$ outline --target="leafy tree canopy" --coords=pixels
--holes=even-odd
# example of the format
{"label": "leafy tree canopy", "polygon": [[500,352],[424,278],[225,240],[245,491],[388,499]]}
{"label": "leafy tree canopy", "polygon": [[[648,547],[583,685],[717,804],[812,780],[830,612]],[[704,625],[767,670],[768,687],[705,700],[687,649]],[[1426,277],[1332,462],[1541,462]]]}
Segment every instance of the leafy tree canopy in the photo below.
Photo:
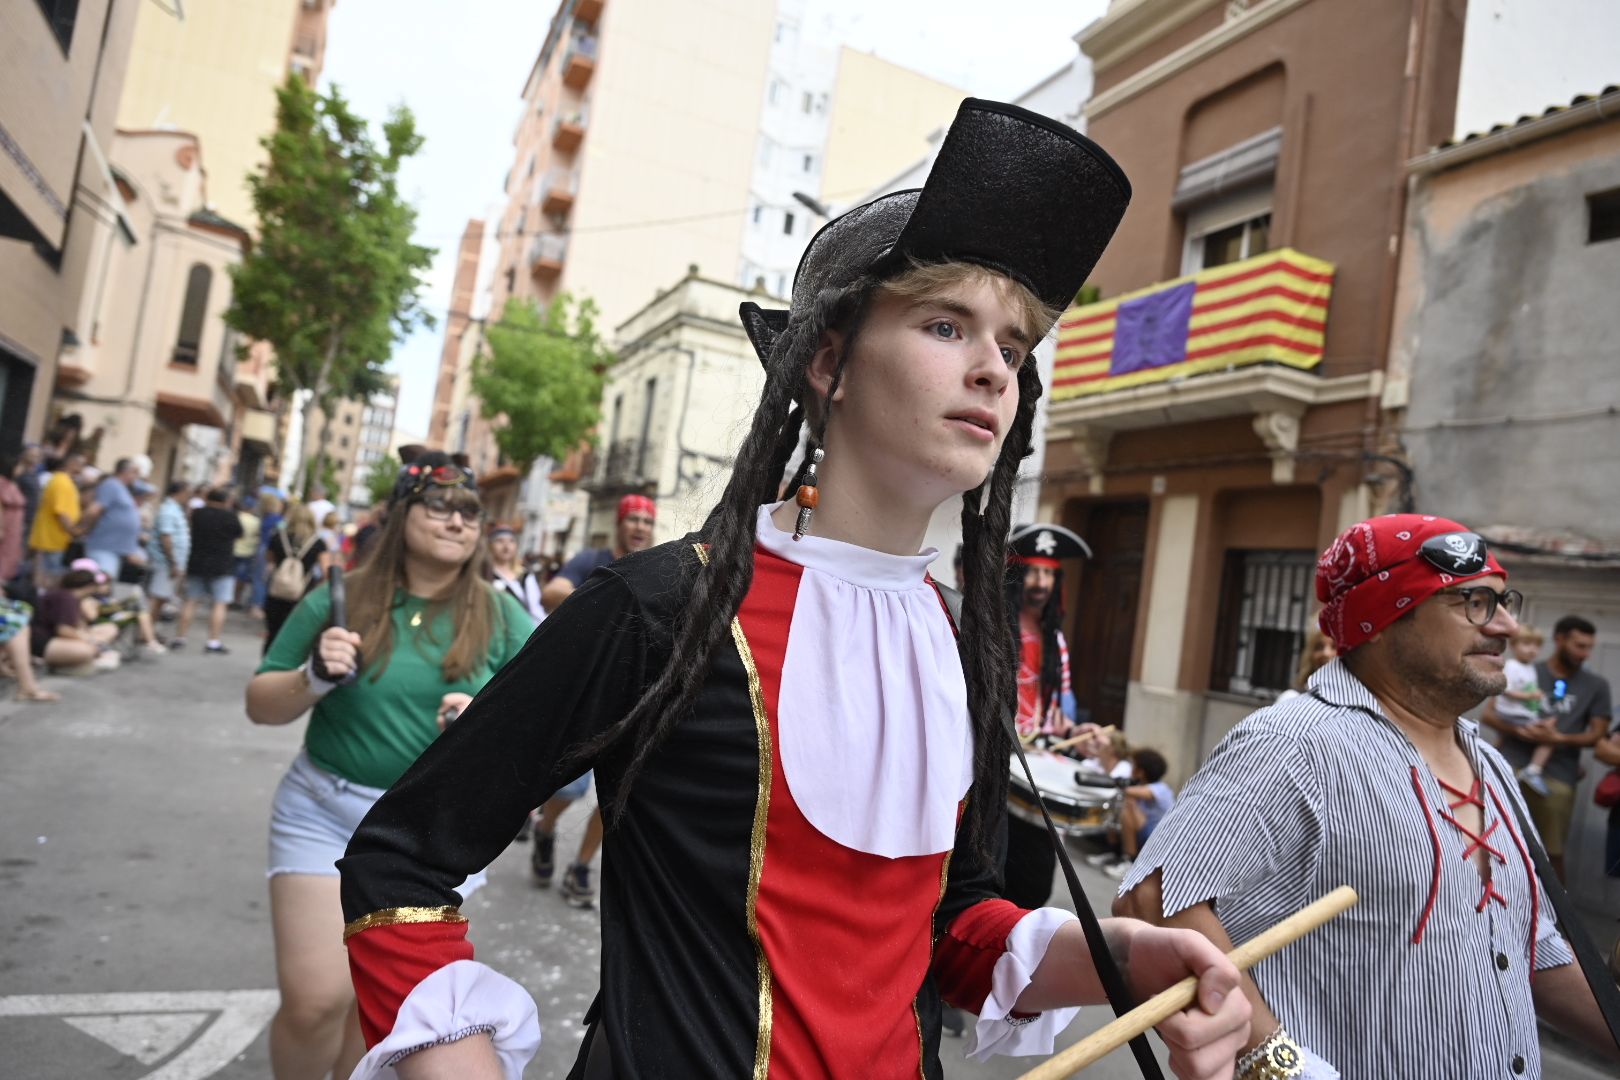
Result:
{"label": "leafy tree canopy", "polygon": [[613,356],[596,333],[597,306],[589,298],[576,302],[568,293],[559,294],[543,312],[529,300],[509,299],[499,321],[486,325],[484,350],[474,361],[471,388],[480,400],[483,416],[495,421],[495,438],[504,456],[525,472],[541,456],[560,460],[590,434],[600,418],[601,394]]}

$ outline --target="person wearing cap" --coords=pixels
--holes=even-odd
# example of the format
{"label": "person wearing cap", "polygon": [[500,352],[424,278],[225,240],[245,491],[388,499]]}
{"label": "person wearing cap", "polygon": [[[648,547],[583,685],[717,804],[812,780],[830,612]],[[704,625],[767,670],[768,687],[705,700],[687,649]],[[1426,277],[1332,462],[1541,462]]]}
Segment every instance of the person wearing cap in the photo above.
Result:
{"label": "person wearing cap", "polygon": [[104,582],[104,575],[92,567],[66,570],[58,584],[41,591],[35,606],[30,629],[33,655],[43,660],[50,671],[78,674],[87,674],[116,669],[120,664],[119,654],[110,646],[119,629],[111,623],[91,624],[83,611],[83,602],[94,596]]}
{"label": "person wearing cap", "polygon": [[1310,677],[1306,693],[1249,715],[1222,740],[1148,839],[1122,884],[1116,912],[1203,931],[1224,951],[1341,885],[1354,886],[1361,899],[1350,911],[1257,964],[1242,981],[1254,1011],[1237,1080],[1253,1077],[1541,1076],[1538,1018],[1620,1061],[1569,946],[1560,934],[1530,853],[1535,837],[1511,769],[1463,713],[1504,689],[1504,652],[1524,601],[1482,539],[1459,523],[1429,515],[1400,513],[1352,525],[1321,555],[1315,573],[1320,625],[1339,653]]}
{"label": "person wearing cap", "polygon": [[157,639],[153,618],[147,608],[145,595],[140,586],[121,582],[106,573],[93,558],[85,557],[74,560],[68,568],[72,571],[85,571],[94,575],[96,589],[80,602],[85,621],[95,635],[106,635],[106,644],[114,645],[124,626],[133,623],[142,646],[150,657],[166,656],[169,649]]}
{"label": "person wearing cap", "polygon": [[[1012,490],[1030,440],[1040,381],[1031,352],[1075,295],[1124,211],[1129,185],[1105,152],[1063,125],[1009,105],[967,100],[946,134],[926,187],[884,196],[827,224],[804,252],[788,311],[744,305],[743,323],[765,366],[764,387],[725,491],[698,533],[627,556],[589,576],[360,826],[342,863],[347,945],[369,1051],[356,1077],[516,1077],[540,1039],[534,1001],[523,988],[474,959],[454,879],[501,852],[534,802],[591,765],[597,770],[607,831],[601,922],[601,986],[572,1076],[939,1078],[941,1000],[976,1013],[973,1055],[1046,1053],[1081,1004],[1103,1001],[1105,979],[1123,1000],[1198,975],[1198,1003],[1162,1024],[1173,1070],[1186,1077],[1227,1076],[1249,1013],[1233,967],[1203,936],[1119,919],[1095,928],[1097,959],[1072,912],[1021,909],[1001,898],[994,849],[1004,819],[1017,662],[1002,590]],[[968,591],[960,607],[927,576],[937,551],[920,549],[934,510],[960,495]]]}
{"label": "person wearing cap", "polygon": [[[400,469],[390,499],[391,511],[368,564],[343,578],[347,619],[335,626],[332,577],[303,596],[281,627],[246,692],[247,715],[256,724],[282,725],[310,715],[301,750],[277,788],[271,810],[268,874],[280,1007],[270,1026],[270,1064],[277,1080],[349,1076],[363,1051],[354,1011],[354,991],[340,945],[342,922],[336,861],[366,811],[452,723],[478,689],[519,651],[534,625],[520,605],[485,581],[486,552],[481,533],[482,506],[473,475],[442,454],[425,454]],[[484,882],[483,863],[451,883],[459,902]],[[308,510],[294,505],[294,541],[315,528]]]}
{"label": "person wearing cap", "polygon": [[[1071,685],[1069,653],[1062,629],[1062,561],[1088,557],[1091,552],[1081,537],[1060,525],[1038,523],[1018,527],[1009,538],[1009,564],[1005,580],[1008,610],[1019,647],[1016,725],[1020,737],[1031,740],[1040,735],[1065,736],[1074,718],[1075,705]],[[1025,908],[1043,907],[1052,889],[1057,856],[1045,829],[1009,814],[1004,896]]]}

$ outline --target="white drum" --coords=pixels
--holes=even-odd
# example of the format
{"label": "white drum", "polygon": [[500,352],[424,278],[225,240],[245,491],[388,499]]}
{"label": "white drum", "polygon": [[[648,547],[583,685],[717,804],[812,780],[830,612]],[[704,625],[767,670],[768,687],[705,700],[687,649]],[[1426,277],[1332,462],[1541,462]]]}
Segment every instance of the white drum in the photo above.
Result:
{"label": "white drum", "polygon": [[[1118,827],[1123,795],[1113,780],[1101,773],[1086,773],[1086,777],[1096,776],[1096,785],[1077,782],[1078,763],[1072,758],[1045,750],[1030,749],[1025,751],[1031,772],[1054,825],[1061,834],[1073,836],[1095,836]],[[1032,824],[1045,825],[1021,766],[1015,754],[1010,760],[1009,813]]]}

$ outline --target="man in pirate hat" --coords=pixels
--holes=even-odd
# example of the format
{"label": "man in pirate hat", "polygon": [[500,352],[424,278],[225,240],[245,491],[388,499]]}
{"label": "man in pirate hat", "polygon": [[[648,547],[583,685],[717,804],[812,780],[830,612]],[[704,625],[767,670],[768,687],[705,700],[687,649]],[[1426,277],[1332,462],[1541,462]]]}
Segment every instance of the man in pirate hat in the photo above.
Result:
{"label": "man in pirate hat", "polygon": [[[1012,494],[1041,387],[1030,352],[1079,288],[1123,214],[1130,188],[1108,155],[1069,128],[1009,105],[967,100],[947,134],[926,188],[888,195],[829,222],[807,247],[788,311],[744,307],[744,323],[767,369],[763,393],[725,492],[699,533],[632,555],[592,575],[361,824],[341,864],[347,942],[369,1054],[356,1076],[517,1076],[540,1039],[535,1006],[525,989],[473,960],[455,882],[500,854],[531,806],[586,767],[595,767],[607,830],[601,909],[602,981],[573,1076],[938,1078],[941,1000],[977,1014],[970,1053],[1043,1053],[1080,1004],[1148,995],[1191,974],[1199,978],[1199,1003],[1161,1025],[1175,1071],[1185,1077],[1226,1076],[1248,1015],[1232,965],[1203,937],[1127,920],[1079,924],[1068,911],[1022,909],[998,896],[996,846],[1004,816],[1017,666],[1001,589]],[[957,620],[926,571],[937,553],[919,549],[935,508],[960,494],[968,589]],[[805,436],[809,442],[785,501],[780,482]]]}
{"label": "man in pirate hat", "polygon": [[1016,620],[1015,630],[1020,650],[1017,723],[1019,735],[1062,734],[1074,720],[1074,705],[1067,643],[1061,629],[1062,616],[1063,561],[1091,557],[1089,546],[1077,534],[1057,524],[1032,524],[1019,527],[1009,539],[1008,608]]}
{"label": "man in pirate hat", "polygon": [[[1018,527],[1010,537],[1006,583],[1007,607],[1019,647],[1016,725],[1020,738],[1065,734],[1074,718],[1068,648],[1062,630],[1062,561],[1090,557],[1090,549],[1078,535],[1059,525],[1039,523]],[[1057,856],[1045,828],[1009,815],[1004,897],[1025,908],[1041,907],[1051,893]]]}

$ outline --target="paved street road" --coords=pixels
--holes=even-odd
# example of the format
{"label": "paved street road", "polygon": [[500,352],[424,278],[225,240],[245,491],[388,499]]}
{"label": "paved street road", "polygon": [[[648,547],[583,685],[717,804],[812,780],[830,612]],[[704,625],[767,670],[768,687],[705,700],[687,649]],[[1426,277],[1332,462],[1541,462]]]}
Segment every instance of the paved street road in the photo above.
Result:
{"label": "paved street road", "polygon": [[[234,626],[227,658],[189,651],[92,679],[50,679],[65,699],[58,707],[18,706],[6,696],[0,706],[0,879],[8,910],[0,936],[0,1077],[19,1080],[135,1080],[242,1080],[269,1076],[265,1027],[276,1000],[265,883],[265,836],[270,794],[300,742],[301,728],[259,729],[246,722],[240,701],[259,649],[245,622]],[[531,989],[546,1020],[543,1046],[527,1077],[562,1078],[578,1047],[578,1019],[595,990],[597,918],[529,885],[526,845],[516,845],[491,869],[490,884],[466,905],[480,956]],[[948,1038],[946,1070],[950,1077],[1013,1078],[1029,1066],[1027,1059],[969,1066],[951,1051]],[[1135,1075],[1128,1055],[1119,1052],[1086,1075],[1122,1079]],[[565,819],[560,854],[576,845],[585,811],[576,807]],[[1099,906],[1112,894],[1108,880],[1085,869],[1088,892]],[[1104,1010],[1092,1010],[1069,1030],[1070,1041],[1105,1021]],[[1600,1074],[1555,1063],[1546,1075],[1576,1079]]]}

